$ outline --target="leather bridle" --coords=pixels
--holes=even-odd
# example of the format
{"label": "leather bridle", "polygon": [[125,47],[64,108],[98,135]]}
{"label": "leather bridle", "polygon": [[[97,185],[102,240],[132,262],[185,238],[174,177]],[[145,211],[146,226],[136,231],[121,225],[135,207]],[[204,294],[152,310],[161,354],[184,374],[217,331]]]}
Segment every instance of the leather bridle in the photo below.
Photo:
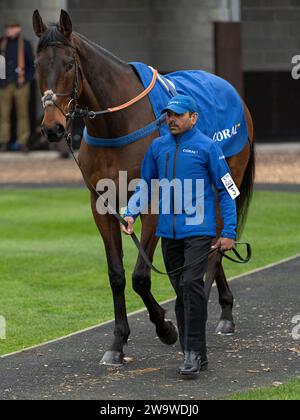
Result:
{"label": "leather bridle", "polygon": [[[71,115],[71,107],[74,102],[74,109],[76,108],[77,104],[79,88],[79,82],[80,74],[83,80],[82,72],[76,56],[76,48],[70,45],[70,47],[74,49],[73,59],[75,67],[75,74],[72,86],[71,92],[67,93],[62,93],[54,92],[50,89],[45,91],[43,97],[41,98],[42,104],[44,110],[49,106],[54,106],[59,109],[62,114],[67,118]],[[70,99],[67,108],[66,112],[60,107],[56,101],[58,97],[69,97]],[[64,44],[57,42],[53,43],[49,43],[48,46],[59,46]]]}

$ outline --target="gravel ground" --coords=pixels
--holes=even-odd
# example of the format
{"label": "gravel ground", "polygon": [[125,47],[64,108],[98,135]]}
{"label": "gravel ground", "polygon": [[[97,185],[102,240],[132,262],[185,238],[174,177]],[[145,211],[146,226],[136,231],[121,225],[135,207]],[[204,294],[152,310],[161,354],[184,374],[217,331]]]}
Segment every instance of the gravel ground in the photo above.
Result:
{"label": "gravel ground", "polygon": [[0,156],[0,184],[15,184],[34,183],[39,184],[50,183],[77,183],[82,181],[82,176],[73,159],[59,159],[57,153],[50,152],[48,153],[41,153],[37,154],[33,153],[25,156],[20,155],[10,156]]}
{"label": "gravel ground", "polygon": [[300,184],[300,151],[292,153],[294,152],[286,153],[288,152],[276,153],[269,153],[263,152],[257,153],[256,181],[258,183],[272,183],[276,184],[280,183],[289,184]]}
{"label": "gravel ground", "polygon": [[[50,183],[66,184],[67,183],[78,183],[82,181],[81,174],[72,159],[59,159],[57,152],[48,152],[44,153],[34,152],[27,155],[23,155],[8,153],[4,153],[0,154],[0,185],[7,184],[24,184],[33,183],[37,184]],[[280,147],[276,149],[271,148],[257,147],[256,183],[276,184],[280,183],[287,184],[300,184],[300,147],[293,147],[288,153],[284,148]]]}

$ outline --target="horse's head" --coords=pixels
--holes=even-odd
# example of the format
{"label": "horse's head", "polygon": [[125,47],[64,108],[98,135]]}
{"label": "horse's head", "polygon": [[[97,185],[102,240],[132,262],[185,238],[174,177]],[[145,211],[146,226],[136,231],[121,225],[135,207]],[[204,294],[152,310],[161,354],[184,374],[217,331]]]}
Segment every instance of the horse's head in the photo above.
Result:
{"label": "horse's head", "polygon": [[42,101],[44,110],[44,116],[41,128],[48,141],[53,142],[59,142],[65,135],[67,119],[66,115],[69,110],[72,102],[74,104],[80,95],[82,87],[79,78],[79,65],[75,47],[72,42],[72,23],[68,13],[62,10],[58,24],[51,24],[48,28],[44,23],[37,9],[33,15],[33,27],[36,34],[40,39],[37,48],[37,52],[36,67],[40,90],[43,97]]}

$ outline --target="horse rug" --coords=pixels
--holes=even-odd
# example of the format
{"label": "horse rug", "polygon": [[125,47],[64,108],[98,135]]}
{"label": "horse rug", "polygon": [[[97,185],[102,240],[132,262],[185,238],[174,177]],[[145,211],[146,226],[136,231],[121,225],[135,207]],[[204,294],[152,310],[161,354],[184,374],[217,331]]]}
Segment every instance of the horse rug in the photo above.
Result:
{"label": "horse rug", "polygon": [[[223,151],[226,158],[237,154],[243,150],[249,137],[247,127],[243,103],[239,95],[233,86],[223,79],[215,75],[202,71],[193,70],[189,71],[180,71],[157,77],[158,81],[148,96],[155,116],[158,119],[174,93],[174,89],[178,94],[191,96],[197,102],[199,110],[199,118],[196,126],[206,135],[219,143]],[[153,69],[145,64],[137,62],[132,62],[130,66],[133,66],[145,88],[149,86],[153,77]],[[165,124],[160,126],[160,135],[162,136],[168,133],[168,126]]]}

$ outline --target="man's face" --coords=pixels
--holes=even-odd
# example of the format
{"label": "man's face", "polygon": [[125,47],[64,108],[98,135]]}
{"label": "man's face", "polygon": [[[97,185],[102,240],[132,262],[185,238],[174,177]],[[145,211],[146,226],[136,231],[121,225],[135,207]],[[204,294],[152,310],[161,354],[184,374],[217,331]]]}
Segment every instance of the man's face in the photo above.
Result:
{"label": "man's face", "polygon": [[196,113],[187,112],[183,114],[177,114],[174,112],[168,109],[167,114],[167,123],[169,127],[171,134],[175,135],[179,135],[183,133],[192,129],[196,123],[198,118],[198,114]]}
{"label": "man's face", "polygon": [[21,33],[22,29],[20,26],[15,26],[11,27],[7,27],[5,30],[5,35],[9,38],[13,39],[15,38]]}

